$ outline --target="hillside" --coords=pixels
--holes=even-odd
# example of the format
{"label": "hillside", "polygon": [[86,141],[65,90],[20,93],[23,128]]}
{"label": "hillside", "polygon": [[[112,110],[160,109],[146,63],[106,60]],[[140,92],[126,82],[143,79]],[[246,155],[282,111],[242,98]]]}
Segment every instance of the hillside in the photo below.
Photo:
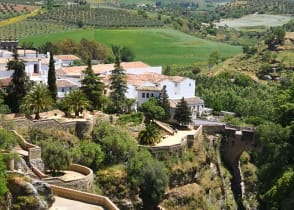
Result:
{"label": "hillside", "polygon": [[207,60],[211,52],[215,51],[215,49],[221,49],[221,57],[231,57],[241,52],[241,47],[237,46],[233,46],[217,42],[197,38],[175,30],[166,28],[160,29],[149,28],[151,29],[142,28],[138,29],[115,29],[111,30],[105,29],[81,29],[68,32],[64,32],[45,35],[33,36],[27,37],[20,40],[21,42],[26,41],[33,41],[35,46],[39,46],[47,41],[53,42],[62,39],[71,39],[78,41],[84,37],[88,39],[93,39],[109,47],[113,45],[118,45],[130,47],[134,52],[136,60],[140,60],[151,65],[170,65],[174,64],[179,65],[189,65],[193,64],[206,65]]}

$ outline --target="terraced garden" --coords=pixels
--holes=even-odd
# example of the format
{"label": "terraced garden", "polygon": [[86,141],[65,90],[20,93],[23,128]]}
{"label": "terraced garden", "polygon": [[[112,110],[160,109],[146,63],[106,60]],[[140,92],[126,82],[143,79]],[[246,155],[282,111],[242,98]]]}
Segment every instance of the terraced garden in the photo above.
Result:
{"label": "terraced garden", "polygon": [[106,8],[92,8],[88,5],[81,5],[83,6],[75,5],[69,5],[65,6],[53,8],[50,12],[46,12],[30,18],[39,21],[54,21],[59,23],[68,24],[75,24],[81,27],[85,25],[89,26],[98,27],[146,27],[163,26],[163,22],[140,15],[139,16],[137,12],[120,9]]}

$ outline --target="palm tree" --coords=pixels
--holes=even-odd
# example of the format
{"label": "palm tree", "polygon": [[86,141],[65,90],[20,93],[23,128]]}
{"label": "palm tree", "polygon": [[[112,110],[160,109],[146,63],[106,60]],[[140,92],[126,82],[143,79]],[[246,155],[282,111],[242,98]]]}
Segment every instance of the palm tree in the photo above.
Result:
{"label": "palm tree", "polygon": [[64,98],[63,102],[64,106],[67,110],[69,112],[74,112],[76,117],[78,117],[80,112],[90,106],[90,103],[86,95],[79,89],[77,89],[72,91]]}
{"label": "palm tree", "polygon": [[47,86],[43,84],[39,84],[39,85],[34,86],[30,92],[24,97],[21,107],[22,110],[29,113],[34,113],[35,115],[35,119],[39,121],[40,117],[39,113],[43,111],[49,110],[52,106],[53,105],[53,101],[48,90]]}
{"label": "palm tree", "polygon": [[155,145],[155,144],[160,142],[161,134],[160,130],[152,123],[149,123],[144,130],[140,131],[138,138],[140,144]]}

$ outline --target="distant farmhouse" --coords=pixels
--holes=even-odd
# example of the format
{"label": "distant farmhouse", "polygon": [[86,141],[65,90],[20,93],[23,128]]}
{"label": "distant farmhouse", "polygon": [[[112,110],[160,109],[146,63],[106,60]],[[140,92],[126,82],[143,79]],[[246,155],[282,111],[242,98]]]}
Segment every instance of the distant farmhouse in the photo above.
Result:
{"label": "distant farmhouse", "polygon": [[[204,107],[204,101],[198,97],[195,96],[195,89],[196,81],[189,78],[177,76],[170,76],[162,75],[162,66],[157,66],[153,67],[139,61],[135,62],[122,62],[121,67],[125,70],[128,89],[126,95],[127,98],[131,99],[135,99],[134,109],[153,97],[158,98],[164,86],[166,87],[166,90],[170,100],[171,108],[171,116],[173,117],[177,104],[183,96],[191,109],[192,115],[192,120],[196,120],[197,116],[202,115]],[[74,55],[54,55],[58,93],[57,97],[62,98],[72,90],[79,88],[81,85],[80,80],[84,77],[83,72],[88,66],[73,66],[75,62],[81,59]],[[37,84],[42,83],[47,84],[49,64],[49,54],[39,54],[36,50],[18,49],[19,58],[23,60],[25,64],[25,70],[30,79]],[[5,49],[0,49],[0,85],[2,88],[6,88],[11,80],[10,78],[13,73],[13,70],[7,71],[7,62],[12,59],[12,52]],[[106,87],[104,92],[107,96],[110,92],[109,86],[110,82],[109,78],[114,67],[114,64],[98,64],[92,66],[94,73],[101,78]]]}

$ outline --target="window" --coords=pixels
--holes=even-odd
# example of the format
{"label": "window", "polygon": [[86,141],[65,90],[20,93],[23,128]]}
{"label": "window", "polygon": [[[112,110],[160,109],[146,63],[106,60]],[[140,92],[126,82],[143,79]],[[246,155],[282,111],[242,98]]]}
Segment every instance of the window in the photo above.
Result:
{"label": "window", "polygon": [[142,98],[145,98],[145,93],[142,93]]}
{"label": "window", "polygon": [[149,93],[146,93],[146,98],[149,98]]}
{"label": "window", "polygon": [[63,93],[65,91],[63,87],[62,90]]}
{"label": "window", "polygon": [[175,83],[175,87],[177,87],[177,83]]}
{"label": "window", "polygon": [[38,64],[34,64],[34,73],[39,73],[39,68]]}
{"label": "window", "polygon": [[189,83],[189,87],[191,87],[191,83]]}
{"label": "window", "polygon": [[154,97],[154,95],[155,94],[151,93],[151,97]]}

